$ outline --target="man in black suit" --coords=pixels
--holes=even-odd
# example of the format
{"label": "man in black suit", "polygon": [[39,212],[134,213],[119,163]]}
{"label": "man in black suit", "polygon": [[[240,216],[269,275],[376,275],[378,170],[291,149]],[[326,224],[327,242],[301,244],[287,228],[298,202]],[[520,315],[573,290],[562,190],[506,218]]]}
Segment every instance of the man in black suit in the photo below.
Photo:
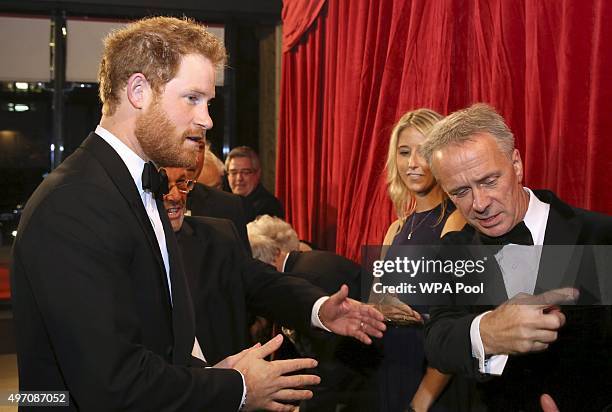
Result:
{"label": "man in black suit", "polygon": [[[561,410],[599,410],[612,403],[612,348],[609,333],[610,307],[561,307],[557,305],[576,301],[586,304],[601,303],[600,281],[592,275],[596,266],[592,251],[577,248],[562,256],[557,250],[529,248],[520,245],[609,245],[612,240],[612,217],[570,207],[547,191],[532,191],[522,186],[523,166],[511,132],[501,117],[490,106],[478,104],[448,116],[436,125],[430,133],[422,151],[439,183],[469,223],[462,231],[448,234],[442,241],[447,245],[498,245],[493,253],[493,270],[485,280],[485,288],[501,285],[500,297],[513,299],[497,306],[487,307],[448,306],[432,308],[430,321],[426,325],[426,352],[431,365],[442,371],[472,378],[477,390],[472,395],[466,394],[457,409],[532,410],[537,409],[541,394],[549,393],[559,404]],[[535,256],[530,261],[523,256]]]}
{"label": "man in black suit", "polygon": [[[231,411],[267,408],[290,409],[283,402],[310,397],[311,392],[294,388],[318,383],[318,377],[310,375],[282,375],[317,365],[314,360],[302,359],[269,363],[263,360],[283,342],[279,336],[260,347],[253,347],[223,361],[214,368],[202,368],[191,355],[202,352],[195,337],[193,311],[173,232],[158,195],[162,186],[155,165],[192,167],[212,121],[208,113],[208,103],[215,95],[215,67],[221,67],[226,57],[222,42],[199,25],[187,19],[158,17],[140,20],[108,35],[99,72],[103,115],[99,126],[70,157],[38,187],[24,210],[14,247],[11,282],[16,330],[20,390],[70,391],[70,410],[104,411],[121,410],[200,410]],[[341,320],[343,330],[363,333],[360,322],[368,322],[368,327],[377,328],[371,313],[362,312]]]}
{"label": "man in black suit", "polygon": [[372,342],[362,331],[381,337],[380,329],[384,329],[383,323],[373,322],[373,326],[361,327],[354,330],[345,328],[345,322],[338,318],[333,302],[342,302],[353,310],[373,313],[370,308],[352,299],[346,299],[347,287],[341,288],[342,283],[328,293],[334,293],[330,299],[324,298],[325,292],[302,279],[284,275],[274,270],[269,266],[249,256],[239,247],[237,232],[230,220],[223,219],[183,216],[188,189],[186,168],[164,168],[168,178],[169,193],[164,196],[164,206],[177,237],[194,305],[196,317],[196,336],[201,344],[204,355],[209,362],[217,362],[231,354],[245,349],[249,344],[247,314],[262,315],[303,330],[308,330],[313,326],[340,334],[352,336],[366,343]]}
{"label": "man in black suit", "polygon": [[232,193],[245,197],[251,206],[254,214],[249,218],[249,222],[253,220],[258,216],[267,214],[267,215],[285,218],[284,210],[280,201],[261,184],[261,166],[259,158],[256,152],[248,146],[241,146],[232,149],[225,160],[226,169],[228,176],[228,182]]}
{"label": "man in black suit", "polygon": [[203,216],[228,219],[231,220],[238,231],[239,236],[247,251],[250,253],[250,247],[247,236],[246,225],[248,221],[247,216],[251,216],[253,212],[246,198],[240,196],[225,192],[216,188],[197,183],[206,166],[206,157],[213,156],[205,145],[203,150],[198,156],[196,168],[188,169],[189,178],[195,181],[194,185],[187,197],[187,206],[188,213],[192,216]]}
{"label": "man in black suit", "polygon": [[[322,378],[322,383],[313,390],[314,395],[312,399],[300,403],[300,411],[335,411],[339,405],[351,411],[368,411],[376,409],[374,386],[371,379],[381,356],[374,347],[366,347],[348,339],[334,336],[316,331],[289,331],[284,328],[287,334],[292,337],[298,353],[316,358],[319,362],[315,372]],[[248,224],[249,239],[254,257],[275,266],[278,271],[305,279],[330,293],[336,290],[343,284],[348,285],[354,299],[361,299],[361,282],[362,270],[361,266],[343,257],[327,251],[298,251],[299,243],[297,234],[290,224],[276,217],[263,215]],[[290,354],[296,352],[285,342],[281,351]],[[291,326],[273,319],[282,326]]]}

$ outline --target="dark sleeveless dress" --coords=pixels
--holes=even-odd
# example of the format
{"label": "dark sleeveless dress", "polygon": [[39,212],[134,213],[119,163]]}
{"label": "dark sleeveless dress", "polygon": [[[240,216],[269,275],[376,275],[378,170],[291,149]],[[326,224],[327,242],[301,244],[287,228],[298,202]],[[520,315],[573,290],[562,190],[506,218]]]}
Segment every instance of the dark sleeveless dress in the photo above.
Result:
{"label": "dark sleeveless dress", "polygon": [[[379,380],[379,399],[380,411],[393,412],[401,412],[407,410],[409,404],[418,388],[426,370],[426,362],[424,350],[424,335],[422,326],[390,326],[382,338],[383,352],[383,358],[378,376]],[[449,216],[455,209],[453,202],[447,202],[447,206],[443,217],[438,224],[442,211],[442,204],[431,210],[412,214],[405,222],[400,230],[393,239],[392,245],[435,245],[439,243],[441,233]],[[438,403],[434,403],[430,410],[439,412],[451,410]],[[428,313],[428,308],[424,306],[410,306],[421,314]]]}

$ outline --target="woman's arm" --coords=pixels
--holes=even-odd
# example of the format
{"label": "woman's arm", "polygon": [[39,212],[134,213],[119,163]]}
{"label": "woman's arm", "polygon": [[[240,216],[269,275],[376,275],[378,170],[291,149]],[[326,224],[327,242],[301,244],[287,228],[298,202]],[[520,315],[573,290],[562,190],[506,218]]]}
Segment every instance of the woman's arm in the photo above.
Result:
{"label": "woman's arm", "polygon": [[447,219],[442,231],[440,237],[443,237],[446,233],[454,231],[459,231],[465,226],[466,222],[461,213],[456,209]]}
{"label": "woman's arm", "polygon": [[449,381],[452,375],[447,375],[440,372],[436,369],[428,367],[424,376],[411,402],[411,405],[415,412],[426,412],[438,397]]}

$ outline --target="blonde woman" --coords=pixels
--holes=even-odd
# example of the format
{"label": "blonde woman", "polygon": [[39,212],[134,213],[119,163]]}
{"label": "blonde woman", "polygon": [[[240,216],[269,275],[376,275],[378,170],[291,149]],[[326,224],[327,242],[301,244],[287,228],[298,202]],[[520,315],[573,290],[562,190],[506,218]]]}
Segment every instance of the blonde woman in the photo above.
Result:
{"label": "blonde woman", "polygon": [[[436,181],[426,162],[420,154],[420,146],[425,141],[427,132],[443,117],[434,111],[422,108],[404,114],[395,126],[391,134],[386,168],[387,174],[388,191],[395,208],[398,219],[390,225],[383,243],[387,245],[431,245],[439,243],[439,239],[448,232],[459,230],[464,226],[465,222]],[[381,387],[384,410],[410,410],[410,407],[417,412],[429,410],[446,410],[443,406],[434,403],[451,378],[427,366],[424,353],[422,327],[408,327],[390,328],[383,339],[385,358],[382,373]],[[413,307],[413,309],[422,314],[427,312],[427,307]]]}

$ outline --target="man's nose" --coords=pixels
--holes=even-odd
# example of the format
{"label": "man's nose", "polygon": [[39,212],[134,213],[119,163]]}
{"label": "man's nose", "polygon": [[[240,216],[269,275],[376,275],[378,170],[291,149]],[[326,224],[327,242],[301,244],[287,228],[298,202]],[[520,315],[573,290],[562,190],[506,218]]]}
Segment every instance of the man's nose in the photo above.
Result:
{"label": "man's nose", "polygon": [[169,189],[168,193],[165,195],[166,199],[173,201],[180,201],[181,197],[181,194],[176,185],[172,185]]}
{"label": "man's nose", "polygon": [[480,213],[484,213],[488,207],[490,203],[490,198],[486,192],[486,191],[480,188],[473,189],[473,200],[472,207],[475,212]]}
{"label": "man's nose", "polygon": [[202,110],[198,110],[195,120],[196,125],[206,130],[208,130],[212,129],[213,125],[213,121],[209,114],[208,105],[204,104]]}

